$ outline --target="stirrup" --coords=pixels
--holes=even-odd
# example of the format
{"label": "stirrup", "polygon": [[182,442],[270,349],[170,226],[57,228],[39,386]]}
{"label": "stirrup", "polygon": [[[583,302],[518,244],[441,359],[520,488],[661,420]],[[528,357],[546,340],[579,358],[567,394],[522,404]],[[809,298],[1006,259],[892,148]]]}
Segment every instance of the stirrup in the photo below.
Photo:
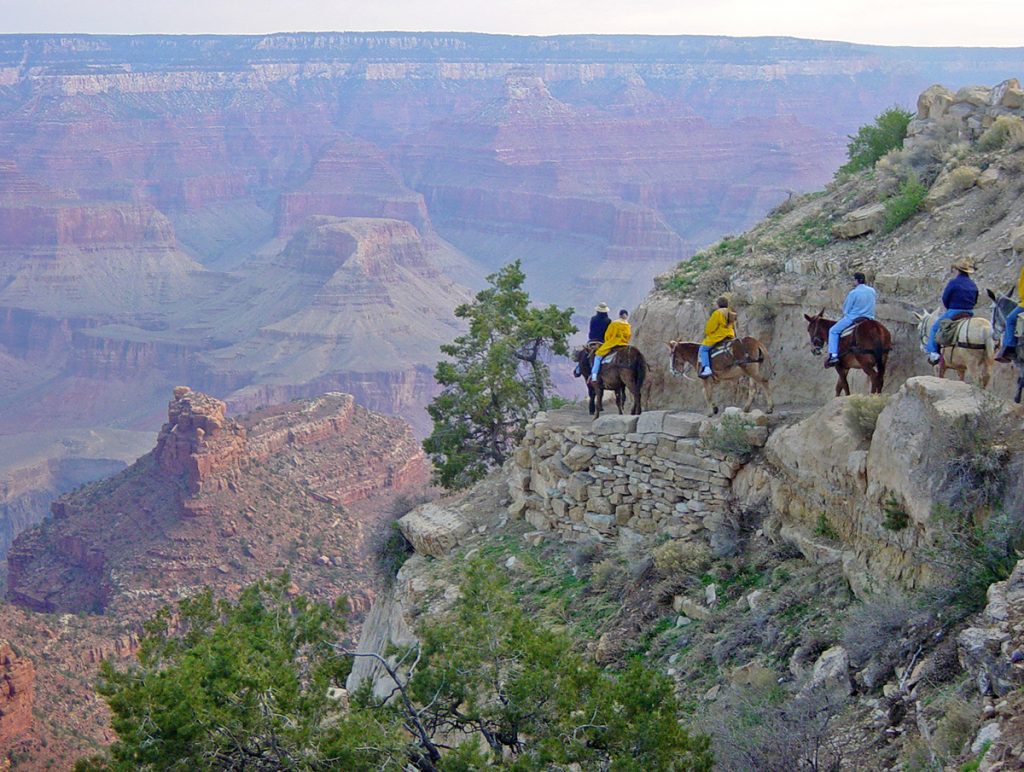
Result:
{"label": "stirrup", "polygon": [[825,369],[836,367],[839,364],[840,358],[839,356],[829,355],[824,364]]}
{"label": "stirrup", "polygon": [[702,368],[698,374],[698,377],[704,379],[712,377],[713,373],[712,369],[710,367]]}
{"label": "stirrup", "polygon": [[929,352],[927,358],[929,364],[934,365],[938,365],[942,359],[941,354],[933,352]]}

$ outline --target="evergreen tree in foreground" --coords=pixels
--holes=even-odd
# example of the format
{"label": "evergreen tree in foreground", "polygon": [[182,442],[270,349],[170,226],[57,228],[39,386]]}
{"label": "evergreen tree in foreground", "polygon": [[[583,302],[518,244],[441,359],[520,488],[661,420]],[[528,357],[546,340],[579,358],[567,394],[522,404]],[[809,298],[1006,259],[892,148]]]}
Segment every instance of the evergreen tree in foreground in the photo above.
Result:
{"label": "evergreen tree in foreground", "polygon": [[416,629],[421,643],[378,660],[398,684],[387,700],[375,698],[367,681],[349,700],[335,698],[355,655],[336,642],[343,626],[340,610],[288,595],[288,576],[245,588],[238,601],[214,601],[208,592],[183,602],[175,615],[164,609],[146,627],[137,664],[122,671],[104,662],[100,691],[110,706],[118,739],[103,756],[77,763],[76,770],[297,770],[376,770],[450,772],[487,768],[535,771],[574,768],[628,772],[710,771],[712,763],[708,737],[691,735],[679,722],[681,710],[670,679],[635,661],[619,673],[604,670],[577,651],[568,633],[552,629],[520,606],[502,570],[479,556],[464,566],[458,599],[448,615],[427,617]]}
{"label": "evergreen tree in foreground", "polygon": [[435,465],[435,480],[446,488],[463,488],[482,478],[490,468],[501,465],[521,438],[529,418],[546,407],[551,385],[546,359],[551,353],[568,356],[568,337],[578,329],[571,324],[572,308],[534,307],[522,287],[525,277],[518,260],[486,278],[490,286],[477,294],[473,302],[456,307],[455,316],[469,321],[469,331],[440,349],[451,360],[438,363],[434,378],[444,389],[427,408],[434,425],[432,434],[424,441],[424,448]]}

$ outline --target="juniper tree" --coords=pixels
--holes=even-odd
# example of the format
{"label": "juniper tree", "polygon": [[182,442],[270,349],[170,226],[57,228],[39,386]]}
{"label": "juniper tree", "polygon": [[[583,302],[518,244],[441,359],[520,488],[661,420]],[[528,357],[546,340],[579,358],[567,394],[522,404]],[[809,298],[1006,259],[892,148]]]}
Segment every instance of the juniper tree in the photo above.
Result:
{"label": "juniper tree", "polygon": [[435,465],[435,481],[447,488],[463,488],[484,476],[490,468],[501,465],[522,436],[528,419],[546,407],[552,386],[547,362],[551,355],[569,355],[568,338],[577,328],[571,324],[572,308],[534,307],[522,286],[526,277],[518,260],[487,277],[488,287],[477,294],[473,302],[457,306],[455,316],[468,321],[469,331],[440,349],[449,359],[439,362],[434,377],[443,390],[426,409],[433,420],[433,431],[423,446]]}

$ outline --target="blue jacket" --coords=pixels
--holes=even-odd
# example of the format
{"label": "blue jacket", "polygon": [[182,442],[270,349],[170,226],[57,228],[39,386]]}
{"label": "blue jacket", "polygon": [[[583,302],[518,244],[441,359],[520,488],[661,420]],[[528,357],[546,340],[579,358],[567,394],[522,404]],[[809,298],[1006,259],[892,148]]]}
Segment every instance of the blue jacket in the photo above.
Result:
{"label": "blue jacket", "polygon": [[603,341],[606,330],[611,321],[607,312],[599,312],[591,317],[589,327],[589,336],[588,340],[593,341]]}
{"label": "blue jacket", "polygon": [[946,309],[952,309],[973,310],[977,304],[979,293],[977,285],[969,276],[963,273],[959,273],[947,283],[942,296],[942,303]]}
{"label": "blue jacket", "polygon": [[876,291],[865,283],[857,286],[848,293],[843,309],[844,316],[852,319],[860,317],[875,318]]}

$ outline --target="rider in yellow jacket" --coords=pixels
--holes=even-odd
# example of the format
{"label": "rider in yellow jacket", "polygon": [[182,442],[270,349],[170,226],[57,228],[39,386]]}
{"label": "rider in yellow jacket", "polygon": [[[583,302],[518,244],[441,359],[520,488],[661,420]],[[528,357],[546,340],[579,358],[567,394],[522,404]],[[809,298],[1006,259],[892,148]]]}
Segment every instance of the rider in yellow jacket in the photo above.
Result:
{"label": "rider in yellow jacket", "polygon": [[631,328],[628,322],[628,310],[622,309],[619,313],[619,318],[610,323],[605,332],[604,341],[595,353],[590,380],[596,380],[602,360],[613,348],[628,345],[631,337]]}
{"label": "rider in yellow jacket", "polygon": [[735,337],[734,323],[736,316],[734,312],[729,309],[729,303],[726,297],[719,297],[716,302],[717,308],[712,313],[706,324],[704,334],[698,353],[701,366],[699,377],[706,378],[712,376],[712,370],[710,360],[710,350],[716,344],[726,339]]}

